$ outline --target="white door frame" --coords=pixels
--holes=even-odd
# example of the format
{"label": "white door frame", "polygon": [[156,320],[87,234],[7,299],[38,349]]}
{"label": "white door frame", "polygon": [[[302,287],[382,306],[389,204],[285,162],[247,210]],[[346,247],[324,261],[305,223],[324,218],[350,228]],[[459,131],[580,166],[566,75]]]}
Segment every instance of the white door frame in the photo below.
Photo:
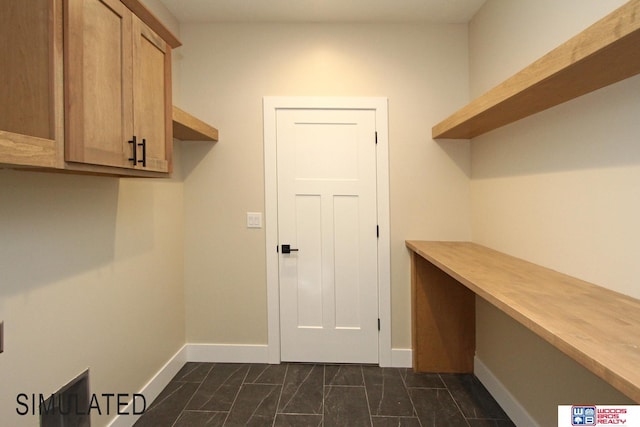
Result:
{"label": "white door frame", "polygon": [[381,324],[378,343],[379,365],[385,367],[392,366],[391,331],[390,245],[389,194],[388,122],[388,98],[374,97],[263,97],[264,127],[265,208],[266,255],[268,314],[268,363],[277,364],[281,362],[280,349],[279,266],[278,241],[277,177],[276,144],[277,140],[276,127],[277,109],[358,109],[375,111],[377,136],[377,209],[379,230],[378,249],[378,270],[379,316]]}

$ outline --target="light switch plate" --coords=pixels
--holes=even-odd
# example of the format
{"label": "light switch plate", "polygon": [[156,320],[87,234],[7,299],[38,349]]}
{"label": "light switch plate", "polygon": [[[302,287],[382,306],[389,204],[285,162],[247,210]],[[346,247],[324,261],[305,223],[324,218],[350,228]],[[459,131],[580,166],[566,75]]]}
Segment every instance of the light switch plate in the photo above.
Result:
{"label": "light switch plate", "polygon": [[247,228],[262,228],[262,213],[258,212],[247,212]]}

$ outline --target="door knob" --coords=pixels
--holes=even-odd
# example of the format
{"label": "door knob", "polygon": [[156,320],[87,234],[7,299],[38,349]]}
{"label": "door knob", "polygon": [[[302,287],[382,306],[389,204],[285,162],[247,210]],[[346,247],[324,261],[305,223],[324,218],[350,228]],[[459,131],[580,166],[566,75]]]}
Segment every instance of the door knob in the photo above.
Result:
{"label": "door knob", "polygon": [[300,249],[291,248],[290,245],[286,244],[281,245],[282,254],[288,254],[292,252],[296,252]]}

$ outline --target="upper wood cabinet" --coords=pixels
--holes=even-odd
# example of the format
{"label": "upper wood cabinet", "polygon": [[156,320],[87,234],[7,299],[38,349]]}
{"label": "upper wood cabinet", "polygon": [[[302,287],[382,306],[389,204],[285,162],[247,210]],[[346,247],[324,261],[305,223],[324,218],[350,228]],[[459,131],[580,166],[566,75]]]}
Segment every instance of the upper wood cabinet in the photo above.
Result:
{"label": "upper wood cabinet", "polygon": [[44,0],[3,0],[0,16],[0,36],[3,46],[0,50],[0,164],[42,167],[58,167],[62,163],[63,149],[63,142],[62,23],[62,7],[60,1]]}
{"label": "upper wood cabinet", "polygon": [[65,0],[65,67],[66,121],[65,158],[68,168],[75,168],[77,163],[165,173],[171,171],[172,138],[171,123],[171,48],[119,0]]}
{"label": "upper wood cabinet", "polygon": [[3,0],[0,18],[0,37],[4,46],[0,54],[0,167],[30,168],[122,176],[166,176],[172,171],[172,147],[171,49],[181,44],[138,0]]}

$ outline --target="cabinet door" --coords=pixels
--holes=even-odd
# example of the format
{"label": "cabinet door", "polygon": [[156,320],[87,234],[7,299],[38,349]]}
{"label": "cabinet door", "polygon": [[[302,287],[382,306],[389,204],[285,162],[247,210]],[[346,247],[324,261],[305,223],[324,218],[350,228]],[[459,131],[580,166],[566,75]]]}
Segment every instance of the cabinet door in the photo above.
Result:
{"label": "cabinet door", "polygon": [[49,167],[61,167],[63,150],[62,61],[62,9],[60,3],[49,0],[3,0],[0,15],[0,36],[3,46],[0,50],[0,164]]}
{"label": "cabinet door", "polygon": [[156,34],[134,15],[133,20],[133,82],[134,132],[139,144],[144,142],[144,147],[140,147],[136,157],[144,163],[137,166],[149,171],[170,172],[172,152],[172,123],[171,116],[172,112],[171,89],[171,51],[169,45]]}
{"label": "cabinet door", "polygon": [[65,157],[66,161],[120,167],[131,167],[133,144],[127,143],[133,137],[132,72],[132,13],[118,0],[65,0],[65,30],[66,144]]}

